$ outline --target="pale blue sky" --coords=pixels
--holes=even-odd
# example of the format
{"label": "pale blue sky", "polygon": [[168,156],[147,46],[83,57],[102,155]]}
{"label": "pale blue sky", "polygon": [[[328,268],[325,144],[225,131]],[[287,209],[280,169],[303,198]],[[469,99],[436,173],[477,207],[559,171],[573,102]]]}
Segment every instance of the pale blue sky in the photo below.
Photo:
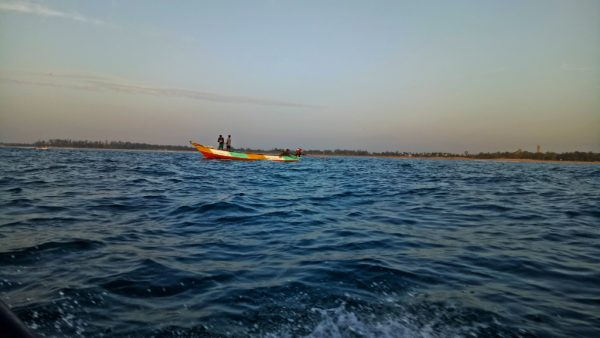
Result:
{"label": "pale blue sky", "polygon": [[600,0],[496,1],[58,1],[0,1],[0,142],[29,142],[46,138],[106,139],[168,144],[184,144],[191,138],[203,143],[214,143],[218,134],[233,134],[234,146],[267,148],[300,146],[304,148],[471,152],[524,149],[533,150],[537,144],[552,151],[585,150],[600,151]]}

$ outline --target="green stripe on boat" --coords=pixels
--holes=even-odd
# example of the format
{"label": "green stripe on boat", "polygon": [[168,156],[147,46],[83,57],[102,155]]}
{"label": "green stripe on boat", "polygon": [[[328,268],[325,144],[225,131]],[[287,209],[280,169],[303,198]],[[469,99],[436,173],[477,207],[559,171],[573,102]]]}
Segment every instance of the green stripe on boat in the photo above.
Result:
{"label": "green stripe on boat", "polygon": [[234,157],[241,158],[248,158],[248,155],[245,153],[230,152],[230,155]]}

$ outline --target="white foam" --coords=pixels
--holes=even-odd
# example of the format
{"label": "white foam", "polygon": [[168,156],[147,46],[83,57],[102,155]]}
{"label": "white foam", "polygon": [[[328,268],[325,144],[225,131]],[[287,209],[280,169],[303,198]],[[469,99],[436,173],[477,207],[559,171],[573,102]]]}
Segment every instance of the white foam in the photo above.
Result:
{"label": "white foam", "polygon": [[[373,315],[366,315],[362,314],[358,315],[354,312],[346,309],[346,306],[343,304],[338,307],[331,309],[324,309],[314,308],[310,311],[320,314],[321,319],[313,328],[304,327],[312,332],[302,337],[307,338],[330,338],[363,337],[394,338],[400,337],[415,338],[461,337],[462,335],[449,327],[447,330],[438,328],[434,329],[432,323],[428,325],[419,325],[416,320],[408,316],[382,319],[378,319]],[[272,333],[264,335],[270,338],[279,338],[298,337],[297,332],[293,333],[283,329],[284,332]]]}

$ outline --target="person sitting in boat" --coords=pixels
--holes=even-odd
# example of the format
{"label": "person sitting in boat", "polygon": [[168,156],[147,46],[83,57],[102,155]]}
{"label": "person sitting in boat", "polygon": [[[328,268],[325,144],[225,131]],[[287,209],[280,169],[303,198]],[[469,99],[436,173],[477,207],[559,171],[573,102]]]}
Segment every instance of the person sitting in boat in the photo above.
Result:
{"label": "person sitting in boat", "polygon": [[222,135],[219,135],[218,140],[218,146],[219,144],[218,148],[219,150],[223,150],[224,146],[224,143],[225,141]]}
{"label": "person sitting in boat", "polygon": [[295,152],[295,156],[298,157],[300,157],[302,154],[302,150],[301,148],[297,148]]}
{"label": "person sitting in boat", "polygon": [[282,156],[290,156],[291,154],[290,149],[286,149],[279,155]]}

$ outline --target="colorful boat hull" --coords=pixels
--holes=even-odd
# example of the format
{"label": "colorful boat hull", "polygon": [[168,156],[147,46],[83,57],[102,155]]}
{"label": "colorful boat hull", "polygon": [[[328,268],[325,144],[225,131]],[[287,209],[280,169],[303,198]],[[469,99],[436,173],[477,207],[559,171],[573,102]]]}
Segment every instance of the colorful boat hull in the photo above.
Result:
{"label": "colorful boat hull", "polygon": [[206,146],[190,141],[191,144],[207,159],[237,160],[247,161],[264,160],[282,162],[295,162],[299,161],[300,157],[294,156],[281,156],[262,154],[237,152],[221,150],[214,149],[213,147]]}

